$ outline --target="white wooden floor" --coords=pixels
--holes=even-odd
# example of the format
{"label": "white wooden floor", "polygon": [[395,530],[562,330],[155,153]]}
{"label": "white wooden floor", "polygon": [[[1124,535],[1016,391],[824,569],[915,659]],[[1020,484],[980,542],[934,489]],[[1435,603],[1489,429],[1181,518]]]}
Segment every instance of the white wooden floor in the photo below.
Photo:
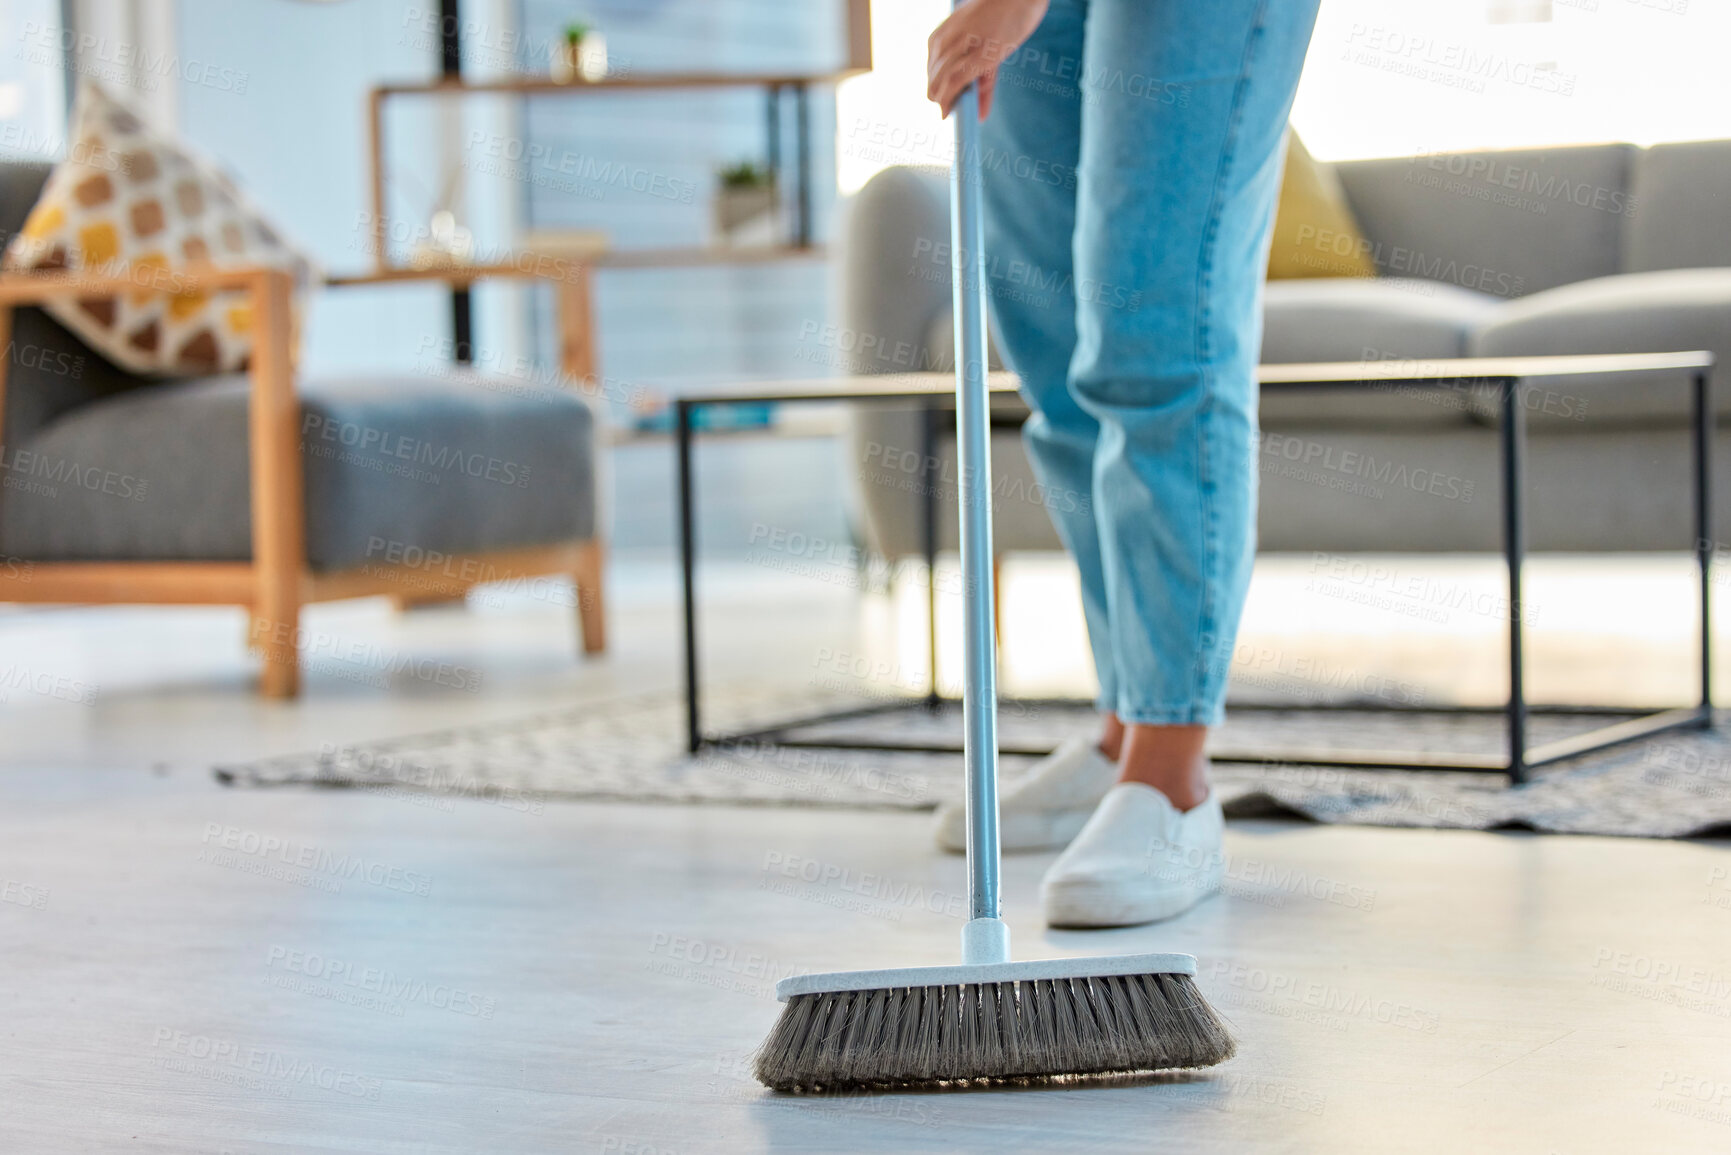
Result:
{"label": "white wooden floor", "polygon": [[[1044,931],[1034,899],[1046,855],[1009,860],[1006,909],[1023,955],[1174,949],[1198,954],[1203,988],[1240,1031],[1242,1057],[1200,1076],[1087,1089],[803,1099],[770,1096],[748,1078],[744,1060],[774,1019],[773,980],[799,970],[948,961],[957,953],[962,863],[929,851],[924,817],[904,814],[551,803],[531,812],[470,801],[354,793],[223,789],[207,775],[210,762],[520,713],[674,684],[671,579],[653,567],[616,580],[615,655],[597,666],[571,663],[563,612],[533,602],[395,617],[375,604],[332,608],[311,623],[348,643],[314,664],[306,700],[286,707],[251,699],[239,619],[207,611],[65,611],[0,616],[6,694],[0,727],[0,1151],[151,1151],[1003,1152],[1052,1150],[1226,1152],[1719,1152],[1731,1150],[1731,853],[1725,845],[1233,823],[1228,893],[1167,926],[1094,935]],[[814,637],[849,631],[849,594],[745,571],[716,581],[711,650],[719,678],[809,660]],[[394,646],[479,670],[477,693],[376,674]],[[805,883],[778,868],[810,861],[843,873],[835,883]]]}

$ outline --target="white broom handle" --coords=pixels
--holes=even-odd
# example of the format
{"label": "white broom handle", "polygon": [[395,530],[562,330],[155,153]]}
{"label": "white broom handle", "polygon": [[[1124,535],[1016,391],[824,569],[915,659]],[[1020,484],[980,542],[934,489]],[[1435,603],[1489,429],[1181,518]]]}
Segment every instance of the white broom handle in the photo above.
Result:
{"label": "white broom handle", "polygon": [[967,785],[967,845],[971,918],[996,920],[1000,915],[1000,849],[997,774],[996,664],[993,599],[989,400],[986,387],[986,323],[978,87],[970,84],[953,107],[956,151],[952,171],[952,271],[956,348],[960,547],[964,582],[964,756]]}

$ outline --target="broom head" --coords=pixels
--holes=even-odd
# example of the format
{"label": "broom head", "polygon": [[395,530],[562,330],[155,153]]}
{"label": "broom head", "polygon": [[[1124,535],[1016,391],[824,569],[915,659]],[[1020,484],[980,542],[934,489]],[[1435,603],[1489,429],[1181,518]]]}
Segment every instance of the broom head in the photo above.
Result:
{"label": "broom head", "polygon": [[1195,986],[1195,958],[1179,954],[1138,955],[796,975],[777,984],[777,996],[787,1006],[755,1059],[755,1074],[763,1084],[780,1091],[818,1091],[1131,1073],[1210,1066],[1234,1055],[1232,1035]]}

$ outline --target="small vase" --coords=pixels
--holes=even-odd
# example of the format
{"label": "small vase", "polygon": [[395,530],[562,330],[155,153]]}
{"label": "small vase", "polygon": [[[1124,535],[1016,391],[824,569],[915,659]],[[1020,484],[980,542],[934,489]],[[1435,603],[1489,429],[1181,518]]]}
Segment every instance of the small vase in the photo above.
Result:
{"label": "small vase", "polygon": [[604,35],[598,32],[589,32],[576,42],[563,39],[555,43],[552,50],[551,77],[556,83],[594,82],[604,79],[608,71],[608,61]]}

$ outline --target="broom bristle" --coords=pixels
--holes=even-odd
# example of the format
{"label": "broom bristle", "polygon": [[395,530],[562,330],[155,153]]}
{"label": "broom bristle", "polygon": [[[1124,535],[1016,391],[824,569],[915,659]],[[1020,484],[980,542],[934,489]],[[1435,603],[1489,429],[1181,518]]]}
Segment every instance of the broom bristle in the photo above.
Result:
{"label": "broom bristle", "polygon": [[780,1091],[810,1091],[974,1081],[1029,1080],[1082,1075],[1124,1074],[1209,1066],[1230,1058],[1236,1052],[1233,1036],[1187,974],[1161,973],[794,994],[755,1059],[755,1075],[765,1085]]}

